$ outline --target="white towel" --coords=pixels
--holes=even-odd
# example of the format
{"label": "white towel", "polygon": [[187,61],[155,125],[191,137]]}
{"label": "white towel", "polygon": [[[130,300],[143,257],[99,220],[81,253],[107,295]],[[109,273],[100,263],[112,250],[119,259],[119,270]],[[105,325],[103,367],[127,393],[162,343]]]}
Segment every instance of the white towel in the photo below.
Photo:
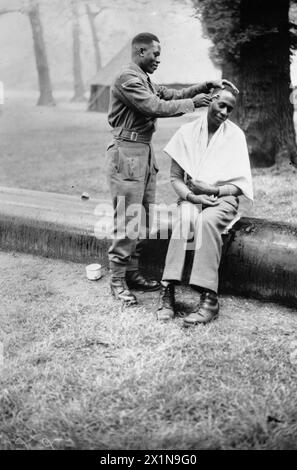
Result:
{"label": "white towel", "polygon": [[[240,188],[245,198],[250,202],[249,207],[253,199],[253,192],[251,172],[248,151],[245,135],[241,129],[235,124],[228,120],[221,124],[213,136],[207,147],[208,133],[207,112],[195,120],[182,126],[173,136],[164,149],[167,154],[177,162],[190,177],[214,185],[233,184]],[[247,203],[242,205],[247,209]],[[241,215],[244,212],[240,210]]]}

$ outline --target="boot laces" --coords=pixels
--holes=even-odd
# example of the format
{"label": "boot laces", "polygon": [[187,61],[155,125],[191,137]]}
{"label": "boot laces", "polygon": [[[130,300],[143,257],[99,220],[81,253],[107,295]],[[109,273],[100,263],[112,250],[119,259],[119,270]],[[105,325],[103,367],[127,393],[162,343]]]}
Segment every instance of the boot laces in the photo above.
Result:
{"label": "boot laces", "polygon": [[161,301],[162,306],[165,308],[172,308],[172,302],[170,289],[170,285],[168,284],[167,286],[162,288]]}

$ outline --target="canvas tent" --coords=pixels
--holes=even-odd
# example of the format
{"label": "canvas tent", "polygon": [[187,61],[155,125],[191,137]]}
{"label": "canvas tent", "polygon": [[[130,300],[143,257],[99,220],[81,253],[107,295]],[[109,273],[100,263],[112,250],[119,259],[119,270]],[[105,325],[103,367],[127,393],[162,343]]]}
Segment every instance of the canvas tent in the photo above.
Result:
{"label": "canvas tent", "polygon": [[131,49],[130,42],[121,50],[119,51],[111,61],[107,63],[107,65],[100,70],[91,82],[90,87],[90,97],[88,106],[88,110],[93,111],[103,112],[107,112],[109,103],[110,86],[112,81],[123,66],[130,62],[131,58]]}
{"label": "canvas tent", "polygon": [[[221,77],[221,71],[215,67],[209,56],[209,47],[210,43],[197,34],[196,27],[193,31],[189,30],[183,33],[181,37],[174,36],[170,39],[161,41],[162,46],[161,63],[158,69],[151,78],[155,83],[166,85],[170,87],[179,88],[205,80],[217,78]],[[88,109],[92,111],[107,112],[109,103],[110,86],[115,77],[124,66],[131,61],[131,45],[129,41],[105,67],[100,70],[90,83],[90,97]]]}

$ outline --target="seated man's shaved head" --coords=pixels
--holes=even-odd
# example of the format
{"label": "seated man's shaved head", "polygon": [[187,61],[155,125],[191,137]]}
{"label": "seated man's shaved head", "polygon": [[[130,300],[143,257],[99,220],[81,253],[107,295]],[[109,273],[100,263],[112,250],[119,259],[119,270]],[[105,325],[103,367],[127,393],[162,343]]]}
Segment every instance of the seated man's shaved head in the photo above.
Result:
{"label": "seated man's shaved head", "polygon": [[227,91],[232,94],[235,98],[237,98],[239,93],[237,89],[237,88],[231,86],[227,84],[223,84],[224,88],[223,89],[219,87],[213,89],[212,92],[212,97],[213,97],[223,91]]}
{"label": "seated man's shaved head", "polygon": [[160,62],[160,54],[161,50],[160,43],[158,37],[151,33],[145,32],[139,34],[133,38],[132,43],[132,58],[133,62],[137,64],[144,72],[152,74],[157,68]]}
{"label": "seated man's shaved head", "polygon": [[208,123],[210,127],[214,130],[220,126],[229,116],[232,112],[236,104],[238,94],[237,90],[228,85],[224,85],[224,89],[218,88],[214,88],[211,97],[212,97],[212,101],[209,106],[208,111]]}

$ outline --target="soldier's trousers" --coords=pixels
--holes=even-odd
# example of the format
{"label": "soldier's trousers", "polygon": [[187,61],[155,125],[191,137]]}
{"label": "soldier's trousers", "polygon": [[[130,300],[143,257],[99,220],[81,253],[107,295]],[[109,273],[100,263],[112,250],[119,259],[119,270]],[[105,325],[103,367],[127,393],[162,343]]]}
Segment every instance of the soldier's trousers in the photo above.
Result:
{"label": "soldier's trousers", "polygon": [[231,196],[219,198],[219,203],[217,206],[207,207],[201,212],[199,208],[187,201],[183,201],[179,207],[179,217],[174,226],[166,257],[165,266],[162,279],[167,281],[172,280],[181,281],[186,257],[186,249],[194,249],[194,255],[189,284],[197,286],[217,292],[218,288],[218,271],[221,257],[222,247],[222,234],[225,229],[237,214],[238,204],[238,198]]}
{"label": "soldier's trousers", "polygon": [[155,203],[156,181],[156,176],[158,169],[151,144],[116,140],[107,148],[108,182],[110,189],[114,213],[114,220],[111,246],[109,250],[109,260],[112,277],[124,277],[127,270],[138,270],[139,258],[144,243],[150,229],[150,220],[149,216],[150,206]]}

